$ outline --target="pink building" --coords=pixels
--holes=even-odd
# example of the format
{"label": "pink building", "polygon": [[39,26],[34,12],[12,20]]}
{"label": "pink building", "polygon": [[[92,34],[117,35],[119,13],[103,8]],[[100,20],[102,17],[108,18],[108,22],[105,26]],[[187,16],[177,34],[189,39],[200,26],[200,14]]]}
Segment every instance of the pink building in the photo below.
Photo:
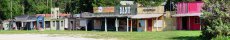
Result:
{"label": "pink building", "polygon": [[196,1],[192,2],[180,2],[176,4],[177,8],[177,14],[171,16],[176,17],[177,23],[177,29],[180,30],[200,30],[200,20],[199,16],[202,14],[201,9],[202,11],[203,2],[199,1]]}

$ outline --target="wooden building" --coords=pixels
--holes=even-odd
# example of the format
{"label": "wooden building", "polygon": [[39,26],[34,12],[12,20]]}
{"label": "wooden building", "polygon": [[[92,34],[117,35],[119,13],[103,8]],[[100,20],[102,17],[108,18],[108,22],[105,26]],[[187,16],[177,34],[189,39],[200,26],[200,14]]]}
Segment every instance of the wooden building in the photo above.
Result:
{"label": "wooden building", "polygon": [[136,31],[146,31],[144,32],[149,31],[162,31],[162,30],[164,27],[165,22],[164,21],[164,16],[163,15],[165,14],[164,9],[164,5],[160,6],[152,7],[143,7],[139,6],[142,4],[138,4],[137,9],[137,14],[133,16],[129,17],[131,18],[131,28],[133,29],[134,28],[138,30]]}
{"label": "wooden building", "polygon": [[130,18],[128,17],[136,14],[136,6],[133,1],[122,1],[121,4],[122,5],[116,6],[100,7],[101,6],[97,7],[92,8],[94,9],[94,12],[92,13],[84,12],[86,13],[81,13],[82,17],[83,18],[87,20],[87,24],[86,22],[87,25],[85,27],[86,31],[88,30],[92,30],[107,31],[105,32],[110,31],[129,31],[129,28],[130,30],[128,23],[129,25],[129,23]]}
{"label": "wooden building", "polygon": [[200,30],[201,26],[200,28],[200,18],[199,17],[201,16],[202,12],[201,13],[202,7],[204,3],[200,1],[193,1],[191,2],[180,2],[176,4],[177,6],[177,14],[171,16],[178,18],[177,19],[177,29],[180,30]]}

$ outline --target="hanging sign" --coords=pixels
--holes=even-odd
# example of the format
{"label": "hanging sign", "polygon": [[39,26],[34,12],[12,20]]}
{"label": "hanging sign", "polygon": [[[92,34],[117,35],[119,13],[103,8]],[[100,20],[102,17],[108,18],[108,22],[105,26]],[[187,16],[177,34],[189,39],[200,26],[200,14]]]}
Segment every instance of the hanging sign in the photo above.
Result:
{"label": "hanging sign", "polygon": [[94,7],[93,9],[94,13],[113,13],[114,11],[114,7]]}

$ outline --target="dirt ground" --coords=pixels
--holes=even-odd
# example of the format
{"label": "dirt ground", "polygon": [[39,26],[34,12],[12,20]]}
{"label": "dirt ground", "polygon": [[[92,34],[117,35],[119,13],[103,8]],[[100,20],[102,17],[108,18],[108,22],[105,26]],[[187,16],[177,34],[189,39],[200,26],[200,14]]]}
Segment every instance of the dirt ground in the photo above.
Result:
{"label": "dirt ground", "polygon": [[50,36],[47,34],[0,34],[0,40],[104,40],[102,39],[98,39],[90,38],[76,37],[60,36]]}

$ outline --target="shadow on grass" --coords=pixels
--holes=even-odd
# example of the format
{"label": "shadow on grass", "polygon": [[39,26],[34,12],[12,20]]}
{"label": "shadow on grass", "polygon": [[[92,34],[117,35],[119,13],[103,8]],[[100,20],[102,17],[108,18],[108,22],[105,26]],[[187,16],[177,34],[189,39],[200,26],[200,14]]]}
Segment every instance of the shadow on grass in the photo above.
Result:
{"label": "shadow on grass", "polygon": [[175,37],[170,39],[181,40],[201,40],[203,39],[198,36],[182,36],[180,37]]}

